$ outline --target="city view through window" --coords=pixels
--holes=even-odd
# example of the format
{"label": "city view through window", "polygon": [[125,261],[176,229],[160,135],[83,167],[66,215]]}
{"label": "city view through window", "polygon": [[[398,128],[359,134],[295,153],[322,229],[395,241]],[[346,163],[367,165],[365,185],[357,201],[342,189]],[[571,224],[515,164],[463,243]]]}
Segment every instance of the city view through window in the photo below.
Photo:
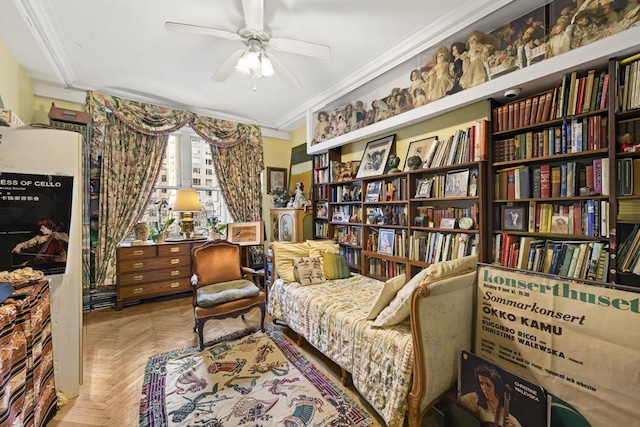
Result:
{"label": "city view through window", "polygon": [[229,223],[231,219],[216,176],[210,147],[208,142],[201,138],[188,127],[184,127],[170,135],[165,152],[160,172],[141,221],[151,224],[157,221],[163,222],[172,217],[177,219],[169,229],[171,236],[178,236],[180,232],[180,214],[172,211],[178,188],[193,188],[198,192],[202,211],[193,213],[195,234],[207,235],[207,217],[215,216],[223,223]]}

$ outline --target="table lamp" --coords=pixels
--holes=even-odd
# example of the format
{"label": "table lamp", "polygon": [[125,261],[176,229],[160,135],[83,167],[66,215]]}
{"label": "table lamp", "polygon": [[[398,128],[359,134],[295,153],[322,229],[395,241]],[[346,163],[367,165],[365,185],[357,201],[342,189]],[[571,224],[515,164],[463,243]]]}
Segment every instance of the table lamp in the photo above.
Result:
{"label": "table lamp", "polygon": [[201,206],[197,191],[192,189],[179,189],[176,198],[173,209],[176,212],[182,212],[181,218],[182,220],[180,224],[182,233],[186,239],[190,239],[194,230],[193,219],[193,212],[201,211]]}

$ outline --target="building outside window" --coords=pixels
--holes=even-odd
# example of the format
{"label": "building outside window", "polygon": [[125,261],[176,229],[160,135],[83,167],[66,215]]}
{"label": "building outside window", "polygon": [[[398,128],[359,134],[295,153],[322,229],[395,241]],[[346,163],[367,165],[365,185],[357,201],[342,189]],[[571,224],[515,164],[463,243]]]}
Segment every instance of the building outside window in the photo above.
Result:
{"label": "building outside window", "polygon": [[201,168],[206,164],[213,164],[211,151],[208,142],[201,138],[188,127],[184,127],[170,135],[165,152],[160,174],[141,220],[151,224],[158,220],[165,221],[172,216],[176,218],[176,222],[172,225],[170,231],[172,235],[179,233],[180,214],[169,211],[175,201],[177,190],[181,188],[193,188],[198,192],[203,212],[194,212],[194,226],[197,234],[207,234],[206,223],[206,218],[215,215],[224,223],[232,221],[214,170],[210,168]]}

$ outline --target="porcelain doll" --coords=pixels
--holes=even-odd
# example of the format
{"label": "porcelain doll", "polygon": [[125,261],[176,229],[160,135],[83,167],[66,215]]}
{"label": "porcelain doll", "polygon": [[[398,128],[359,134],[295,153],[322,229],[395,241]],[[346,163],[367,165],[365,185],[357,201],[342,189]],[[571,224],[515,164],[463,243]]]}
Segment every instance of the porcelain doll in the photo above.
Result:
{"label": "porcelain doll", "polygon": [[454,68],[453,64],[450,60],[449,50],[445,47],[439,47],[434,54],[434,59],[436,63],[429,73],[429,100],[432,101],[439,99],[445,96],[448,91],[454,86]]}
{"label": "porcelain doll", "polygon": [[463,74],[460,80],[461,87],[467,89],[488,81],[488,76],[484,65],[490,55],[493,48],[492,45],[483,43],[484,37],[484,33],[477,31],[473,31],[468,37],[466,45],[467,49],[467,55],[463,62]]}

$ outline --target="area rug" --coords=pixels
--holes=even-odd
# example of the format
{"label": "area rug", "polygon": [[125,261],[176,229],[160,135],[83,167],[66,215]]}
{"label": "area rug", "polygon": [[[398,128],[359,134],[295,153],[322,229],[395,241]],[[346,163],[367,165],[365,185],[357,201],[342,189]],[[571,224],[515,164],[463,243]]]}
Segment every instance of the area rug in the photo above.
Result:
{"label": "area rug", "polygon": [[275,328],[267,328],[266,332],[257,331],[242,337],[228,336],[200,351],[196,348],[177,350],[151,357],[146,366],[140,414],[140,426],[146,427],[167,426],[219,427],[226,426],[371,426],[374,422],[365,411],[300,354],[293,343]]}

